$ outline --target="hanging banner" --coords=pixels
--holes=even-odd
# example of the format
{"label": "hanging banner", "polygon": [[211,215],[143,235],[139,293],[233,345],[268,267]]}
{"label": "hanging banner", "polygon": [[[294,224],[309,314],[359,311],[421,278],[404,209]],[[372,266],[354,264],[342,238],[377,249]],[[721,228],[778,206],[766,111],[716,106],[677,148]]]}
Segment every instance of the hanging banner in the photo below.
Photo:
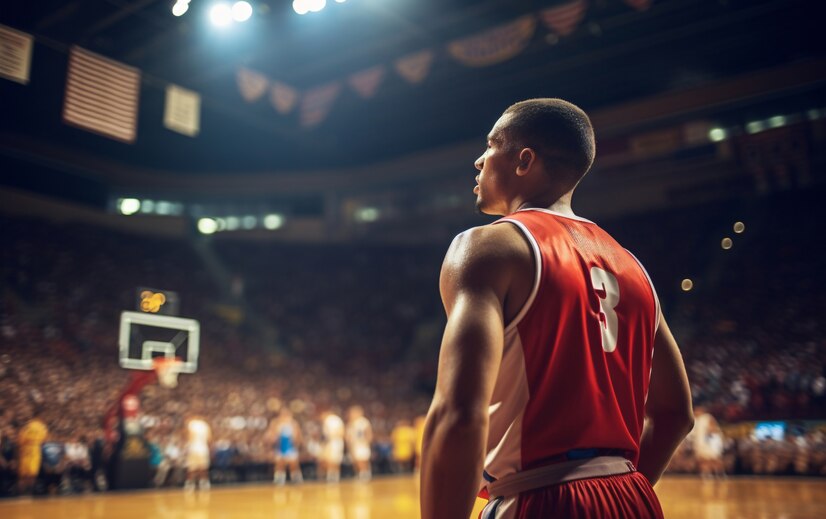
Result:
{"label": "hanging banner", "polygon": [[33,37],[28,34],[15,30],[0,24],[0,77],[23,84],[28,84],[30,76],[30,67],[33,44]]}
{"label": "hanging banner", "polygon": [[540,16],[546,28],[561,37],[567,36],[574,32],[584,18],[588,5],[586,0],[573,0],[573,1],[540,11]]}
{"label": "hanging banner", "polygon": [[653,3],[652,0],[625,0],[625,3],[638,11],[644,11],[650,8],[651,4]]}
{"label": "hanging banner", "polygon": [[284,115],[290,113],[298,102],[299,94],[297,90],[281,82],[273,80],[270,92],[270,100],[272,105],[280,114]]}
{"label": "hanging banner", "polygon": [[334,102],[340,93],[341,85],[338,81],[323,86],[317,87],[306,92],[301,99],[300,116],[301,126],[310,127],[320,124],[326,118],[330,111]]}
{"label": "hanging banner", "polygon": [[383,65],[380,65],[355,73],[348,78],[348,83],[362,98],[367,99],[372,98],[375,94],[385,74],[385,69]]}
{"label": "hanging banner", "polygon": [[466,66],[478,67],[491,65],[505,61],[519,54],[528,44],[536,29],[536,18],[532,15],[527,15],[509,23],[464,39],[456,40],[448,44],[448,52],[456,59]]}
{"label": "hanging banner", "polygon": [[396,70],[400,76],[410,83],[417,84],[423,81],[428,76],[433,59],[433,52],[429,50],[425,50],[419,52],[407,55],[395,61],[394,65]]}
{"label": "hanging banner", "polygon": [[199,94],[193,91],[174,85],[169,85],[166,89],[166,100],[164,114],[164,125],[171,130],[192,137],[196,136],[199,132],[200,126],[200,107],[201,99]]}
{"label": "hanging banner", "polygon": [[264,75],[242,67],[238,69],[236,80],[242,97],[248,102],[253,102],[258,100],[266,91],[269,85],[269,80]]}
{"label": "hanging banner", "polygon": [[71,48],[63,113],[63,118],[66,123],[129,143],[134,142],[136,135],[140,79],[141,74],[139,69],[131,67],[75,46]]}

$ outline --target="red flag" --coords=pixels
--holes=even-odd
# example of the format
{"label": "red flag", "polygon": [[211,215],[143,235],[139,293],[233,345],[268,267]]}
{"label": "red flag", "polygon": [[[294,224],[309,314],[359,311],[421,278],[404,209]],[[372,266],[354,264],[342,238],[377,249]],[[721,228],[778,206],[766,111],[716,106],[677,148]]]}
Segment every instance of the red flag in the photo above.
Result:
{"label": "red flag", "polygon": [[126,142],[134,142],[136,135],[139,96],[140,74],[139,70],[77,47],[72,47],[70,54],[69,67],[63,113],[63,118],[66,123]]}
{"label": "red flag", "polygon": [[541,18],[548,29],[560,36],[567,36],[573,33],[584,17],[588,6],[587,0],[573,0],[573,1],[554,7],[542,10],[540,13]]}

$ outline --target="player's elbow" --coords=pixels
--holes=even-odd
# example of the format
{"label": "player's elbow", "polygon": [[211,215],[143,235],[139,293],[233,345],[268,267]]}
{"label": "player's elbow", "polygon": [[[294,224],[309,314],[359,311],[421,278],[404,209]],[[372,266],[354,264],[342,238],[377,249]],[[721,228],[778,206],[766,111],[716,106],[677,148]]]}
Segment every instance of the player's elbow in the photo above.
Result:
{"label": "player's elbow", "polygon": [[488,423],[488,418],[487,409],[477,406],[464,404],[456,402],[444,402],[433,406],[430,411],[428,421],[433,428],[442,428],[454,431],[469,431],[484,430]]}
{"label": "player's elbow", "polygon": [[690,404],[684,409],[666,409],[654,410],[647,413],[649,419],[656,423],[662,424],[667,423],[670,429],[682,434],[684,437],[693,429],[695,420]]}

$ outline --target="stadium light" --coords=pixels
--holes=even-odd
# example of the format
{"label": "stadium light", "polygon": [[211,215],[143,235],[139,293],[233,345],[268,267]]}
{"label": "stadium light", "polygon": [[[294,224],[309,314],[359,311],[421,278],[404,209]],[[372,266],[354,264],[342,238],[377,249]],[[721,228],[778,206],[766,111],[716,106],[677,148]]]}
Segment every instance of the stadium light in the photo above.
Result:
{"label": "stadium light", "polygon": [[187,12],[189,8],[189,4],[190,0],[177,0],[177,2],[173,5],[172,10],[172,14],[177,17],[181,16]]}
{"label": "stadium light", "polygon": [[326,7],[326,0],[306,0],[306,3],[310,12],[318,12]]}
{"label": "stadium light", "polygon": [[252,7],[249,2],[245,1],[238,1],[233,4],[232,9],[232,17],[235,22],[244,22],[248,20],[251,16],[253,12]]}
{"label": "stadium light", "polygon": [[308,5],[308,0],[293,0],[292,6],[294,10],[297,14],[302,15],[307,14],[309,11]]}
{"label": "stadium light", "polygon": [[241,221],[240,223],[240,218],[234,216],[230,216],[226,218],[226,226],[227,230],[232,231],[236,230],[239,228]]}
{"label": "stadium light", "polygon": [[120,212],[124,215],[131,215],[136,213],[141,209],[141,204],[139,200],[134,198],[127,198],[123,199],[120,199],[118,203],[118,208]]}
{"label": "stadium light", "polygon": [[241,225],[243,229],[248,230],[254,229],[257,223],[257,218],[251,215],[247,215],[242,218]]}
{"label": "stadium light", "polygon": [[215,233],[217,229],[217,224],[215,220],[211,218],[202,218],[198,220],[197,225],[198,231],[203,234],[208,235]]}
{"label": "stadium light", "polygon": [[763,131],[765,127],[762,121],[752,121],[746,124],[746,129],[749,134],[754,134]]}
{"label": "stadium light", "polygon": [[738,234],[740,234],[744,232],[745,228],[744,222],[738,221],[734,223],[733,228],[734,232]]}
{"label": "stadium light", "polygon": [[221,2],[212,6],[209,14],[211,22],[218,27],[226,27],[233,21],[233,15],[232,8],[227,2]]}
{"label": "stadium light", "polygon": [[263,222],[265,228],[269,230],[275,230],[279,228],[283,225],[283,217],[278,214],[269,214],[264,217]]}
{"label": "stadium light", "polygon": [[337,4],[338,3],[343,3],[347,1],[345,0],[335,0]]}
{"label": "stadium light", "polygon": [[719,142],[725,140],[727,136],[726,130],[722,128],[712,128],[708,134],[708,138],[713,142]]}
{"label": "stadium light", "polygon": [[733,245],[733,241],[728,237],[726,237],[722,239],[721,244],[722,249],[727,250],[731,249]]}
{"label": "stadium light", "polygon": [[681,288],[684,292],[688,292],[692,290],[693,286],[693,282],[691,279],[687,278],[682,280],[681,284]]}
{"label": "stadium light", "polygon": [[768,119],[768,126],[771,128],[778,128],[787,125],[787,118],[781,115],[777,115]]}

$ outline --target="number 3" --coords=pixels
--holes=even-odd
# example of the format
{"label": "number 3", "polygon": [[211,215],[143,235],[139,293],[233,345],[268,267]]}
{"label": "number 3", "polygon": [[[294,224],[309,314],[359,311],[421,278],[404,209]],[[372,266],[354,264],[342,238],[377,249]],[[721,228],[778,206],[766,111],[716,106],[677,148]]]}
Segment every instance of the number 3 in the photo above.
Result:
{"label": "number 3", "polygon": [[602,347],[605,352],[612,352],[616,349],[618,332],[618,319],[614,309],[618,305],[620,297],[619,286],[616,277],[609,272],[598,267],[591,267],[590,274],[593,289],[599,299],[600,307],[599,319],[601,327],[601,335]]}

